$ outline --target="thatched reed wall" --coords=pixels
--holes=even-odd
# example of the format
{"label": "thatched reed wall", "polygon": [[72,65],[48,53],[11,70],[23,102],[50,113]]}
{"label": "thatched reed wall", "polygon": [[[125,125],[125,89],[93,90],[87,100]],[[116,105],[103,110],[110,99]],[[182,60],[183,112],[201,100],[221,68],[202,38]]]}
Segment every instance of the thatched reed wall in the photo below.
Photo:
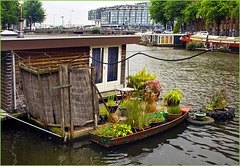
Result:
{"label": "thatched reed wall", "polygon": [[63,121],[65,126],[82,126],[89,122],[94,120],[94,113],[98,114],[99,110],[98,101],[96,90],[92,86],[91,81],[91,77],[89,73],[89,68],[74,68],[70,66],[60,66],[54,69],[38,70],[32,69],[23,65],[20,65],[21,70],[24,89],[24,94],[27,106],[28,112],[33,118],[40,120],[47,125],[52,124],[61,124]]}

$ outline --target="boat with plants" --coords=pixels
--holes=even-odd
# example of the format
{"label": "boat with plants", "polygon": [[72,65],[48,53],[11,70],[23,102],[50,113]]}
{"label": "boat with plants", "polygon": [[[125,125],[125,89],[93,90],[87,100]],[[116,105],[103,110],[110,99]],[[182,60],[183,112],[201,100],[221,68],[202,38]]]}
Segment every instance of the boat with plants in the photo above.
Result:
{"label": "boat with plants", "polygon": [[206,43],[207,41],[207,45],[210,45],[210,42],[213,46],[216,45],[217,45],[229,47],[229,50],[230,48],[232,52],[239,52],[239,37],[232,37],[220,36],[204,35],[194,34],[191,34],[187,35],[183,35],[180,39],[183,47],[186,47],[186,44],[189,42],[199,42]]}
{"label": "boat with plants", "polygon": [[[182,112],[181,116],[171,121],[167,120],[163,123],[158,126],[142,129],[144,130],[135,130],[129,125],[124,121],[118,122],[96,130],[90,132],[90,136],[92,141],[106,147],[110,147],[125,144],[132,142],[149,137],[156,134],[160,133],[177,125],[183,121],[187,116],[189,111],[190,111],[191,107],[181,107]],[[158,112],[150,113],[145,115],[145,118],[148,119],[154,117],[161,117],[166,115],[164,111],[160,111]]]}

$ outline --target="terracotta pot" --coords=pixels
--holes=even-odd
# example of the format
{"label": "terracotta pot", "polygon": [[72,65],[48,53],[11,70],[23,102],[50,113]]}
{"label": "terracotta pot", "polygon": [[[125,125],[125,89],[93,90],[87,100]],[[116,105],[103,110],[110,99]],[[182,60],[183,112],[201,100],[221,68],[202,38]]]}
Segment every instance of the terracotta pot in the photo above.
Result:
{"label": "terracotta pot", "polygon": [[168,116],[168,120],[171,121],[181,116],[182,114],[183,113],[177,114],[173,114],[167,113]]}
{"label": "terracotta pot", "polygon": [[157,97],[158,93],[153,96],[149,95],[151,94],[145,93],[146,94],[146,98],[148,102],[146,108],[146,112],[149,113],[156,112],[156,108],[155,101]]}

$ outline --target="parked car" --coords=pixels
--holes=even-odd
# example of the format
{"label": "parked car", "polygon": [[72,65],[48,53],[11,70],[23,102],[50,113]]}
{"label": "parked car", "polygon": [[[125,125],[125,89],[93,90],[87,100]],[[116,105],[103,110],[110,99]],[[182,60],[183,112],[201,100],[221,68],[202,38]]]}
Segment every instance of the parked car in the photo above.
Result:
{"label": "parked car", "polygon": [[153,32],[157,33],[162,33],[166,30],[164,29],[158,29]]}
{"label": "parked car", "polygon": [[195,34],[204,35],[209,35],[208,31],[199,31]]}

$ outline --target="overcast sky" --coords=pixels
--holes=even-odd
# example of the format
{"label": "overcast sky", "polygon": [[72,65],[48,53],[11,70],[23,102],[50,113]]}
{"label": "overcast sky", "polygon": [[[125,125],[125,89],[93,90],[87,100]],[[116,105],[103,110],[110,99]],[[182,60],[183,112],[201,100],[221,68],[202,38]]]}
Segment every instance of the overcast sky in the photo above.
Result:
{"label": "overcast sky", "polygon": [[49,25],[53,25],[57,26],[58,25],[62,25],[62,19],[61,17],[63,16],[64,25],[68,25],[69,23],[77,25],[87,25],[94,24],[94,22],[90,21],[88,21],[88,11],[94,9],[101,7],[118,5],[133,4],[141,2],[145,2],[143,1],[42,1],[43,5],[44,10],[45,8],[46,14],[46,19],[43,24]]}

